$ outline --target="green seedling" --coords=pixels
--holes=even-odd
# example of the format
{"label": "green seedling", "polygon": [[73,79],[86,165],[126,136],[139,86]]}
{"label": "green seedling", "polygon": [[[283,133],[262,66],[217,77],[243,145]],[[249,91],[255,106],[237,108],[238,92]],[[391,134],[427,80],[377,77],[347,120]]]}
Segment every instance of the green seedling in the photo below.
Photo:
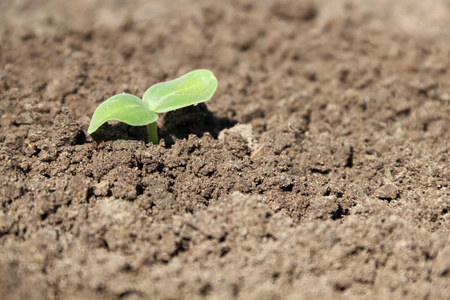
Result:
{"label": "green seedling", "polygon": [[98,106],[93,115],[88,131],[89,134],[93,133],[103,124],[111,120],[119,121],[132,126],[148,126],[148,141],[155,144],[158,143],[158,138],[156,122],[158,118],[158,113],[163,113],[207,101],[212,97],[217,87],[217,80],[211,71],[207,70],[195,70],[184,75],[174,80],[156,84],[147,89],[143,96],[142,100],[136,96],[124,93],[115,95],[105,101]]}

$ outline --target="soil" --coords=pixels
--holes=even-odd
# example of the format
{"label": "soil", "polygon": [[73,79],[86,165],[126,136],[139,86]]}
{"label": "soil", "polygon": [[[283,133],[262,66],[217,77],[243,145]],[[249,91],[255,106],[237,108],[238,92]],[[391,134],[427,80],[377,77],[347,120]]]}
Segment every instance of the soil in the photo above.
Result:
{"label": "soil", "polygon": [[[186,0],[80,1],[26,0],[0,2],[0,293],[3,299],[442,299],[450,299],[450,41],[450,2],[446,0],[359,1],[353,0],[316,1]],[[219,89],[208,103],[160,115],[159,123],[161,139],[159,145],[145,143],[145,128],[135,128],[119,123],[104,124],[93,136],[86,134],[90,119],[97,105],[114,94],[126,92],[141,96],[150,85],[177,77],[197,68],[211,69],[219,80]]]}

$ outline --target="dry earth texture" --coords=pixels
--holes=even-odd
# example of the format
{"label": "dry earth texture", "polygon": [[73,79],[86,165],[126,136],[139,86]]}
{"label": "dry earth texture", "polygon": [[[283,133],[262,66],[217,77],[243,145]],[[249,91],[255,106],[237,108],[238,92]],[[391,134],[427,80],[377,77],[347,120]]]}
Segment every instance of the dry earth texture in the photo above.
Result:
{"label": "dry earth texture", "polygon": [[[450,4],[449,0],[404,1],[268,1],[231,0],[113,1],[4,0],[0,2],[0,289],[1,299],[388,299],[450,299],[450,126]],[[175,78],[198,67],[213,70],[220,85],[211,102],[162,115],[159,121],[161,140],[158,146],[145,143],[145,128],[135,128],[119,123],[106,124],[92,136],[86,133],[92,113],[101,102],[116,93],[127,92],[141,96],[151,84]]]}

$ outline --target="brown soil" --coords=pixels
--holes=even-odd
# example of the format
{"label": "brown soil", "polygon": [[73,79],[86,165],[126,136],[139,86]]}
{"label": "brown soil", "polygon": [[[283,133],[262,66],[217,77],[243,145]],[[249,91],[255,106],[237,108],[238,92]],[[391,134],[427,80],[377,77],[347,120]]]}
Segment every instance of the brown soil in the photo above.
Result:
{"label": "brown soil", "polygon": [[[388,299],[450,299],[450,41],[450,2],[445,0],[416,1],[326,0],[308,1],[192,0],[74,1],[27,0],[0,2],[0,293],[2,299],[233,299]],[[209,103],[162,115],[159,121],[161,140],[159,146],[145,143],[145,128],[132,128],[121,123],[105,125],[91,137],[86,131],[94,109],[105,99],[117,93],[128,92],[140,96],[152,84],[174,78],[196,68],[212,69],[219,81],[219,89]]]}

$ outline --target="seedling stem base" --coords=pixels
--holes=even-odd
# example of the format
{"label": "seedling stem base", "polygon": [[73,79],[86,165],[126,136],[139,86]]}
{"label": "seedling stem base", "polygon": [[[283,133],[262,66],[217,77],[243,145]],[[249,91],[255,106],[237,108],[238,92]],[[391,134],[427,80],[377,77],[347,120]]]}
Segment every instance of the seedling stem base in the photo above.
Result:
{"label": "seedling stem base", "polygon": [[148,142],[150,142],[154,144],[158,144],[158,131],[156,122],[154,122],[147,125],[148,137]]}

